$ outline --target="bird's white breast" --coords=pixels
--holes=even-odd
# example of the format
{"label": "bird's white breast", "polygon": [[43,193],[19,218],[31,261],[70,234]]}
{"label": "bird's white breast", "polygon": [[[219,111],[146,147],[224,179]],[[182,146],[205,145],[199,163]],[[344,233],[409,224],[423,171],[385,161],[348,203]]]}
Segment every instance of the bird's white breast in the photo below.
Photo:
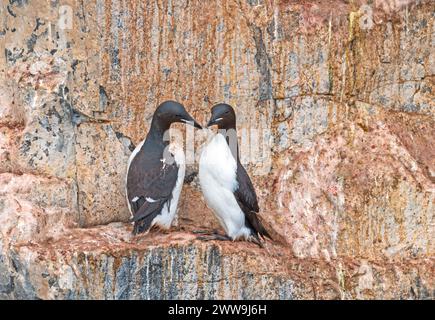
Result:
{"label": "bird's white breast", "polygon": [[250,232],[245,226],[245,217],[236,200],[233,193],[238,186],[236,177],[237,171],[237,164],[236,160],[233,156],[224,136],[218,133],[204,146],[200,157],[199,166],[199,179],[201,187],[206,203],[212,210],[226,232],[228,236],[234,239],[241,237],[249,238]]}

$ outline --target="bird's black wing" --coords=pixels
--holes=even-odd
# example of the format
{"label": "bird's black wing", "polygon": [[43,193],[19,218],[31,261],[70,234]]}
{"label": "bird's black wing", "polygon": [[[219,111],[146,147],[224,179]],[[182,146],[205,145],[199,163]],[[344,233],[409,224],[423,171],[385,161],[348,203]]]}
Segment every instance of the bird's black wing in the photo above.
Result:
{"label": "bird's black wing", "polygon": [[130,166],[127,182],[127,186],[130,204],[133,212],[134,230],[134,234],[140,233],[148,230],[154,218],[159,214],[166,204],[169,208],[172,197],[172,192],[175,186],[178,176],[178,167],[176,163],[166,164],[160,162],[153,165],[149,164],[144,168],[137,170],[137,165]]}
{"label": "bird's black wing", "polygon": [[237,171],[237,175],[236,175],[238,186],[234,193],[235,198],[245,215],[245,223],[254,231],[255,237],[259,235],[264,238],[265,236],[271,239],[271,237],[260,221],[258,216],[259,208],[256,193],[251,181],[246,171],[243,167],[239,161],[238,162]]}

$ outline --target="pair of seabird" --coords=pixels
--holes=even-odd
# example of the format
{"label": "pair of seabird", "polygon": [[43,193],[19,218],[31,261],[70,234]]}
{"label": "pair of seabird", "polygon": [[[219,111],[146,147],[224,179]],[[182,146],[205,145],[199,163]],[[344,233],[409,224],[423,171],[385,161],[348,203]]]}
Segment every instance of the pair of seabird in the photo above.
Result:
{"label": "pair of seabird", "polygon": [[[133,217],[134,225],[133,234],[148,232],[154,225],[163,229],[169,229],[176,214],[178,202],[184,179],[185,169],[184,154],[182,150],[171,150],[172,145],[164,138],[165,133],[173,122],[184,122],[200,129],[202,128],[187,112],[179,102],[167,101],[158,106],[154,114],[150,129],[146,138],[135,149],[129,158],[126,183],[126,194],[129,209]],[[199,166],[199,178],[202,191],[207,204],[211,209],[226,232],[226,236],[216,234],[203,235],[199,238],[206,240],[217,239],[222,240],[227,239],[235,240],[242,239],[255,242],[261,246],[260,238],[271,237],[256,216],[259,210],[256,194],[250,179],[240,162],[236,134],[236,117],[233,108],[227,104],[217,104],[212,109],[212,116],[207,126],[218,125],[218,132],[204,147],[200,157]]]}

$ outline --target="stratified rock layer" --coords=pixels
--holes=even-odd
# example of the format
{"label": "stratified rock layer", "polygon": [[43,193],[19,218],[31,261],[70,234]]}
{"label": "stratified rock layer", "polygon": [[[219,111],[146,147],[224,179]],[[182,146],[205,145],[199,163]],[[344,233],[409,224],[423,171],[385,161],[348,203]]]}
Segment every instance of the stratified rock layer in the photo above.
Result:
{"label": "stratified rock layer", "polygon": [[[370,1],[369,7],[364,1],[265,1],[261,0],[179,1],[68,0],[64,1],[3,1],[0,6],[0,69],[0,298],[184,298],[362,298],[434,298],[434,267],[435,119],[434,86],[435,60],[434,1]],[[242,160],[252,177],[259,198],[261,213],[276,241],[262,250],[249,243],[202,243],[193,239],[191,230],[219,228],[203,201],[196,176],[197,163],[189,163],[176,230],[171,234],[130,238],[128,222],[129,215],[124,197],[125,164],[134,146],[145,137],[154,108],[167,98],[181,101],[195,118],[205,124],[212,104],[223,101],[232,104],[237,112]],[[204,139],[204,134],[195,130],[196,148]]]}
{"label": "stratified rock layer", "polygon": [[213,244],[207,245],[197,242],[192,242],[193,237],[182,233],[174,233],[170,236],[150,236],[154,241],[143,239],[139,241],[130,238],[131,227],[127,231],[125,227],[111,225],[110,227],[73,232],[59,239],[53,239],[45,243],[33,244],[20,247],[12,255],[12,263],[19,277],[13,279],[14,287],[13,298],[98,299],[216,299],[223,298],[256,299],[260,298],[289,299],[294,293],[291,280],[287,278],[274,260],[266,263],[249,252],[222,254],[221,247]]}
{"label": "stratified rock layer", "polygon": [[199,242],[191,233],[174,231],[169,234],[152,233],[141,237],[131,237],[131,228],[116,222],[103,227],[71,230],[61,237],[50,238],[43,242],[20,244],[9,252],[10,261],[8,266],[5,259],[0,259],[0,267],[3,271],[1,282],[2,297],[8,298],[77,299],[267,299],[315,299],[381,298],[386,299],[410,298],[425,299],[433,298],[433,265],[431,259],[421,259],[417,261],[383,261],[353,260],[342,258],[327,262],[321,259],[300,259],[293,256],[289,250],[279,246],[268,245],[263,250],[253,244],[224,242],[214,243]]}

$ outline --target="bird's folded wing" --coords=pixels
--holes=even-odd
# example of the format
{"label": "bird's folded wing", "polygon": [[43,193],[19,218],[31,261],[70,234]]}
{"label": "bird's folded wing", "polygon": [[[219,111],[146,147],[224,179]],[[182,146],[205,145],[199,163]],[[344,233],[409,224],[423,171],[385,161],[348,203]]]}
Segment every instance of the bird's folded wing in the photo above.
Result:
{"label": "bird's folded wing", "polygon": [[145,199],[139,208],[134,212],[132,221],[137,221],[142,219],[155,212],[160,212],[164,204],[171,200],[172,196],[172,192],[175,186],[178,176],[178,166],[174,163],[170,165],[167,164],[157,167],[153,170],[148,170],[144,177],[143,181],[139,182],[133,189],[134,198]]}
{"label": "bird's folded wing", "polygon": [[152,203],[145,201],[139,209],[135,212],[133,217],[130,221],[134,222],[138,221],[146,217],[155,212],[160,212],[164,204],[167,200],[163,199],[160,199]]}
{"label": "bird's folded wing", "polygon": [[258,212],[259,208],[255,190],[249,177],[242,165],[239,162],[237,169],[237,175],[236,175],[238,186],[234,192],[235,198],[236,196],[237,201],[242,203],[244,207],[250,211]]}
{"label": "bird's folded wing", "polygon": [[245,219],[254,230],[263,237],[266,236],[271,239],[272,239],[269,233],[264,227],[261,222],[256,212],[259,212],[259,208],[255,190],[249,177],[242,165],[239,162],[237,170],[237,178],[238,186],[234,192],[234,195],[238,204],[245,215]]}

